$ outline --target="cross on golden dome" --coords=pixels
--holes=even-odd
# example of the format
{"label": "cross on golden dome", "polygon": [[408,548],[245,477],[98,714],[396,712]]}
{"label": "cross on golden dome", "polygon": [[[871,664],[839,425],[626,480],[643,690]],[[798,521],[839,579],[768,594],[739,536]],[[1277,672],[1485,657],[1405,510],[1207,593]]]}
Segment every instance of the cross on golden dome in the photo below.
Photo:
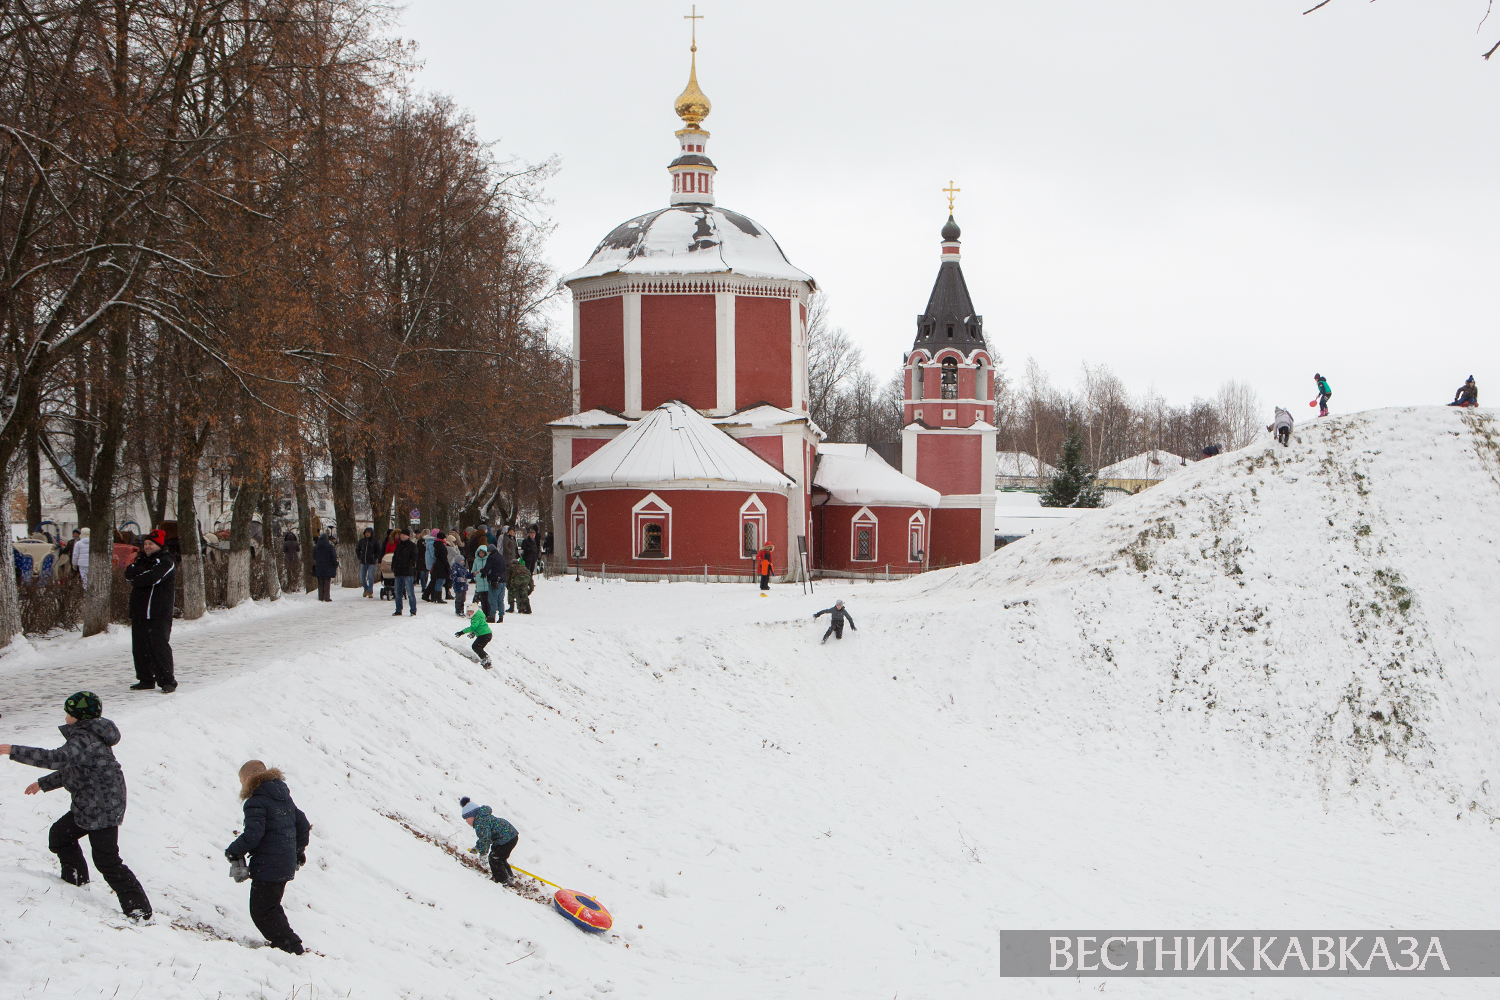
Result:
{"label": "cross on golden dome", "polygon": [[962,190],[955,186],[952,180],[950,180],[949,187],[942,189],[947,195],[949,203],[950,217],[953,213],[955,195]]}

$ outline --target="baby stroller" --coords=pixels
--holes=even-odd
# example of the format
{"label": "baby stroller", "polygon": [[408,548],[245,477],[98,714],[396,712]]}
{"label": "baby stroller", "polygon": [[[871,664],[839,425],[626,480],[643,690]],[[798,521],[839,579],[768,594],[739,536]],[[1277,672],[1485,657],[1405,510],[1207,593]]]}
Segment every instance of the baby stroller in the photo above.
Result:
{"label": "baby stroller", "polygon": [[393,553],[387,553],[381,558],[380,567],[381,586],[379,596],[382,601],[394,600],[394,574],[392,570]]}

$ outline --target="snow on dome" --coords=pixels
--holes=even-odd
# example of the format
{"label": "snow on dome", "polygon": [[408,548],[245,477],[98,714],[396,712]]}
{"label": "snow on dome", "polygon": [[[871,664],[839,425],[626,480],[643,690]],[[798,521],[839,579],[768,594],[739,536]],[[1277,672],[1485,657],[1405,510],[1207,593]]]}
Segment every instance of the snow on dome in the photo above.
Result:
{"label": "snow on dome", "polygon": [[800,281],[814,284],[811,276],[792,266],[771,234],[750,218],[720,207],[692,204],[684,204],[648,213],[620,225],[603,239],[585,266],[563,278],[564,283],[613,274],[735,273],[746,277]]}
{"label": "snow on dome", "polygon": [[839,503],[866,505],[937,507],[941,497],[939,492],[907,477],[889,465],[874,450],[863,444],[821,444],[818,448],[818,463],[813,485],[827,490]]}
{"label": "snow on dome", "polygon": [[683,488],[784,490],[793,481],[682,402],[670,401],[656,408],[559,478],[558,486],[565,490],[609,488]]}
{"label": "snow on dome", "polygon": [[1183,469],[1188,464],[1182,457],[1163,451],[1151,451],[1136,455],[1099,470],[1096,475],[1100,480],[1162,480]]}

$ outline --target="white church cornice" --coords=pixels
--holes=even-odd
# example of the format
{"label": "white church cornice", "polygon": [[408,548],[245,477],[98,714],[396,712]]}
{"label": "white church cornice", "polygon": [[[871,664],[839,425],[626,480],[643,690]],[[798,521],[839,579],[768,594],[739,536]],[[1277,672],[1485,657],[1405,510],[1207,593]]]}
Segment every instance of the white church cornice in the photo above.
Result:
{"label": "white church cornice", "polygon": [[568,283],[575,302],[584,302],[626,294],[673,295],[695,295],[728,293],[745,296],[795,299],[805,302],[809,291],[807,283],[798,281],[744,277],[731,274],[635,275],[614,275],[581,279]]}

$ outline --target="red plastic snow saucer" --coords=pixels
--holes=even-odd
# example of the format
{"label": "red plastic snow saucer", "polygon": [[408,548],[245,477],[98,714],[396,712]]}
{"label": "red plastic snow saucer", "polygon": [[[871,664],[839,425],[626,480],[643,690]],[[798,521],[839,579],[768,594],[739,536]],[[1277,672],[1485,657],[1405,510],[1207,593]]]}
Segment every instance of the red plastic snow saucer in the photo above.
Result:
{"label": "red plastic snow saucer", "polygon": [[582,930],[597,933],[605,932],[612,927],[612,918],[608,911],[595,899],[569,889],[559,889],[554,895],[554,904],[560,913]]}

